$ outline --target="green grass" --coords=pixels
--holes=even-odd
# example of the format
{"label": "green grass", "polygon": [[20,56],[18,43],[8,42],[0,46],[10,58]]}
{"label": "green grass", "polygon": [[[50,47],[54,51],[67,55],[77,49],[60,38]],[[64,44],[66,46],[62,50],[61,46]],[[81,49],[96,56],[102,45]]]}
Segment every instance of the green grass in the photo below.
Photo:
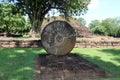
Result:
{"label": "green grass", "polygon": [[34,69],[34,64],[35,56],[40,53],[44,52],[44,50],[39,48],[0,48],[0,80],[33,80],[32,77],[33,79]]}
{"label": "green grass", "polygon": [[120,48],[80,48],[82,49],[78,48],[75,48],[72,52],[72,53],[79,54],[79,55],[84,57],[86,59],[94,63],[95,64],[96,64],[110,73],[114,75],[113,76],[116,78],[109,78],[104,80],[120,80]]}
{"label": "green grass", "polygon": [[[37,54],[45,53],[45,51],[43,49],[39,48],[0,48],[0,80],[33,80],[34,68],[34,64],[35,58]],[[76,54],[80,54],[78,55],[82,56],[92,62],[100,66],[100,67],[113,74],[115,78],[108,78],[103,80],[120,80],[120,48],[105,48],[107,49],[103,48],[76,48],[74,49],[73,49],[72,53]]]}

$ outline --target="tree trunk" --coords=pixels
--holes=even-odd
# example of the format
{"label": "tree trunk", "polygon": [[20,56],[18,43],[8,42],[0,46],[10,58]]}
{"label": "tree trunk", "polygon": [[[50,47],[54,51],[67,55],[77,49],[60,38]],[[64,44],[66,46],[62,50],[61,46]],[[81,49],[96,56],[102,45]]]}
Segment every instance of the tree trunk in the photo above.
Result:
{"label": "tree trunk", "polygon": [[38,23],[32,26],[30,31],[29,34],[30,37],[34,38],[38,37],[36,38],[40,38],[40,33],[41,29],[42,21],[38,21]]}
{"label": "tree trunk", "polygon": [[29,15],[30,21],[32,26],[30,31],[29,34],[31,37],[36,38],[34,37],[39,37],[40,39],[40,36],[41,26],[45,15],[42,15],[42,16],[39,14],[34,13],[36,14],[32,15]]}

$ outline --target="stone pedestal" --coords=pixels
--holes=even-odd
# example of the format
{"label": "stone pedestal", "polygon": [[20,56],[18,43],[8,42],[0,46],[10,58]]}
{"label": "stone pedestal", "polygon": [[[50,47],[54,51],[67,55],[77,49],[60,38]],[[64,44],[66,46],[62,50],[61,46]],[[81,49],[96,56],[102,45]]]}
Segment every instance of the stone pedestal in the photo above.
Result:
{"label": "stone pedestal", "polygon": [[69,54],[61,56],[49,55],[51,54],[48,54],[44,55],[38,55],[36,58],[35,65],[35,69],[34,80],[78,80],[90,78],[99,78],[108,77],[111,75],[109,74],[105,71],[97,66],[98,65],[93,64],[85,59],[84,59],[78,55],[74,54]]}

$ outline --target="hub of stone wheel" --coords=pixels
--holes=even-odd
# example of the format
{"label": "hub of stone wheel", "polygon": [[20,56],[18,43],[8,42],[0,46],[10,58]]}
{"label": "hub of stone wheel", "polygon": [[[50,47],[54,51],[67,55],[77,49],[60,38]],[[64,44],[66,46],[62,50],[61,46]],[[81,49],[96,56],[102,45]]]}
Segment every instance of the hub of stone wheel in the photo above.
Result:
{"label": "hub of stone wheel", "polygon": [[60,21],[59,20],[52,22],[45,26],[45,27],[42,32],[41,37],[41,39],[43,46],[48,53],[55,55],[64,55],[70,52],[74,47],[76,40],[76,34],[74,30],[71,26],[71,25],[64,21]]}

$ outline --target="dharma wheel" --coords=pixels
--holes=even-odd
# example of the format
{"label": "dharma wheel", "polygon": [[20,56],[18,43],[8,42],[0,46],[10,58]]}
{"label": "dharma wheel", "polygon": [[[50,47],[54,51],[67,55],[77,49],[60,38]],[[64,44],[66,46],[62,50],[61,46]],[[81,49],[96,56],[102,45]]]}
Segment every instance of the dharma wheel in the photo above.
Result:
{"label": "dharma wheel", "polygon": [[43,46],[47,52],[47,53],[55,55],[64,55],[69,53],[74,47],[76,40],[76,34],[74,30],[69,23],[65,22],[66,21],[62,21],[56,20],[58,21],[54,21],[45,26],[45,27],[42,32],[41,37],[41,41]]}

